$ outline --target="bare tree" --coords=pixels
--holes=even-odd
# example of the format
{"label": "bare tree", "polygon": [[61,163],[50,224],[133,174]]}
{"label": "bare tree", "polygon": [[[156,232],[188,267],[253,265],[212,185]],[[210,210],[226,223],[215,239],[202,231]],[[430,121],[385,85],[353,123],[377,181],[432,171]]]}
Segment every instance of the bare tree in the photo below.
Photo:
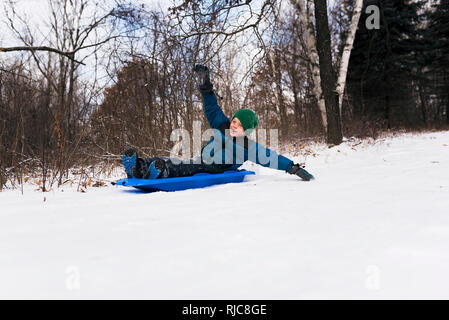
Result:
{"label": "bare tree", "polygon": [[[122,6],[119,1],[114,8],[104,7],[101,1],[74,0],[49,0],[48,4],[50,13],[48,33],[36,34],[37,28],[19,14],[13,1],[9,0],[5,7],[6,16],[4,21],[21,45],[0,49],[0,53],[25,51],[30,53],[26,60],[26,68],[33,71],[34,78],[38,78],[36,70],[44,77],[45,99],[40,112],[47,117],[40,120],[45,124],[45,131],[39,131],[38,136],[42,137],[41,150],[37,152],[31,148],[29,152],[41,158],[40,162],[43,169],[43,188],[45,192],[46,170],[47,158],[51,157],[52,171],[57,178],[58,184],[62,184],[64,176],[68,175],[68,169],[76,163],[77,152],[88,134],[88,130],[84,129],[94,96],[98,94],[95,69],[95,77],[90,79],[89,90],[79,78],[80,68],[93,56],[96,62],[100,47],[111,41],[126,35],[121,28],[113,28],[115,21],[129,19],[132,9]],[[29,108],[34,103],[27,103],[21,108]],[[23,141],[31,141],[33,137],[24,137]],[[50,144],[53,150],[47,149]],[[22,110],[21,115],[26,111]]]}
{"label": "bare tree", "polygon": [[282,80],[281,59],[279,50],[279,46],[281,38],[281,25],[280,18],[282,7],[283,2],[279,0],[279,5],[275,12],[275,20],[271,38],[272,40],[268,49],[268,53],[269,61],[273,82],[275,89],[274,88],[275,101],[279,116],[281,125],[281,137],[287,137],[289,132],[289,125],[287,116],[287,112],[284,97],[283,98]]}
{"label": "bare tree", "polygon": [[355,37],[362,9],[363,4],[363,0],[356,0],[353,11],[352,16],[351,22],[349,28],[347,37],[344,46],[340,62],[339,70],[338,75],[337,86],[336,90],[339,96],[339,106],[340,118],[342,115],[342,107],[343,97],[345,86],[349,60]]}
{"label": "bare tree", "polygon": [[[351,22],[340,61],[340,65],[338,75],[335,74],[332,60],[331,41],[329,26],[326,0],[307,0],[307,9],[304,0],[291,0],[296,9],[304,30],[305,41],[310,59],[310,67],[314,82],[314,91],[322,115],[324,127],[327,133],[327,139],[329,143],[336,144],[341,143],[342,139],[341,108],[349,59],[363,3],[363,0],[357,0],[355,4]],[[314,8],[316,34],[314,29],[312,7]]]}
{"label": "bare tree", "polygon": [[313,82],[313,90],[321,115],[323,126],[326,133],[328,132],[328,121],[325,101],[322,92],[319,57],[317,50],[317,41],[316,39],[313,21],[313,2],[309,0],[306,8],[304,0],[290,0],[295,7],[302,26],[303,35],[309,61],[308,63]]}

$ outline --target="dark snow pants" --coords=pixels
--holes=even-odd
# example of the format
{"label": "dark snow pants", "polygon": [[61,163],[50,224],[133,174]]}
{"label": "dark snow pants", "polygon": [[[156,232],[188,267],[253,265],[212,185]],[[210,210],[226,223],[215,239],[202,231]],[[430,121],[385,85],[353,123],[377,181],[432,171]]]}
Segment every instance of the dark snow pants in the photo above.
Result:
{"label": "dark snow pants", "polygon": [[187,161],[183,160],[184,161],[179,160],[180,163],[175,163],[168,157],[155,157],[151,158],[146,158],[142,159],[145,163],[146,167],[148,168],[152,161],[159,159],[163,160],[165,163],[165,169],[159,178],[183,177],[187,176],[191,176],[198,173],[222,173],[231,170],[235,170],[235,166],[232,164],[208,164],[204,163],[200,160],[200,157],[196,158],[192,158]]}

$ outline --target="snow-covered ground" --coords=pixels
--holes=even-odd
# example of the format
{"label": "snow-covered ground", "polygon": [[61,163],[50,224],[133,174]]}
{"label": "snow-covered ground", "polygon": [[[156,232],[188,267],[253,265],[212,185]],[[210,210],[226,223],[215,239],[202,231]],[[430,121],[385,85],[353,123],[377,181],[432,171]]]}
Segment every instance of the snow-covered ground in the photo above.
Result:
{"label": "snow-covered ground", "polygon": [[[75,187],[43,194],[27,187],[23,196],[17,191],[0,192],[0,298],[131,298],[216,299],[389,298],[449,298],[449,131],[416,135],[408,134],[369,144],[363,143],[355,147],[351,141],[330,149],[317,145],[311,148],[316,155],[307,157],[307,168],[317,177],[317,181],[307,182],[281,172],[245,164],[258,174],[249,182],[171,193],[142,193],[120,187],[89,188],[86,193],[77,192]],[[305,161],[302,155],[293,159],[300,162]]]}

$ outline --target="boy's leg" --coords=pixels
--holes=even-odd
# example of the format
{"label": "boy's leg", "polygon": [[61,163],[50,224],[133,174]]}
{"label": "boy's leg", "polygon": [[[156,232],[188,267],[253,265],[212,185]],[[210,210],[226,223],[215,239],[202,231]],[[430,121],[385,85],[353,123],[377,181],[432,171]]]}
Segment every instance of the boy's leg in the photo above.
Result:
{"label": "boy's leg", "polygon": [[191,176],[198,173],[212,173],[210,174],[218,173],[222,173],[232,169],[230,164],[207,164],[200,162],[199,164],[197,159],[189,159],[188,163],[183,162],[178,164],[174,164],[169,158],[165,163],[168,170],[168,177],[176,177]]}
{"label": "boy's leg", "polygon": [[160,168],[164,168],[164,162],[159,157],[143,159],[138,157],[136,150],[132,149],[127,149],[124,153],[122,157],[124,167],[128,178],[141,178],[145,179],[154,178],[158,178],[161,173]]}
{"label": "boy's leg", "polygon": [[142,176],[144,179],[148,179],[167,178],[169,175],[168,170],[166,165],[166,161],[170,158],[166,157],[154,157],[152,158],[144,158],[140,159],[141,161],[142,172]]}
{"label": "boy's leg", "polygon": [[[205,164],[201,162],[197,163],[199,159],[191,159],[187,162],[173,163],[169,157],[157,157],[155,158],[141,159],[145,162],[144,166],[149,173],[150,178],[163,178],[180,177],[191,176],[197,173],[222,173],[229,170],[232,170],[231,165],[227,164]],[[154,166],[160,171],[156,174],[152,173],[152,166]]]}
{"label": "boy's leg", "polygon": [[173,163],[169,157],[138,158],[136,151],[132,149],[125,151],[123,158],[123,162],[128,178],[134,177],[135,178],[152,179],[174,177],[180,177],[191,176],[197,173],[222,173],[226,171],[234,169],[232,164],[206,164],[202,162],[198,163],[198,159],[191,159],[187,162],[181,162],[178,164]]}

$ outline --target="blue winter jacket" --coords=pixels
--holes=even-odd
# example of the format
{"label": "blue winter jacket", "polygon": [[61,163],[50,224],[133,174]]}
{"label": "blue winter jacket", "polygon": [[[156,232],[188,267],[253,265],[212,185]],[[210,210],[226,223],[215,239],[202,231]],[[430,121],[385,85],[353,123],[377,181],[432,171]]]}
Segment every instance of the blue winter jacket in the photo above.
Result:
{"label": "blue winter jacket", "polygon": [[230,127],[230,119],[226,117],[218,104],[215,93],[213,91],[209,93],[203,93],[203,101],[205,114],[212,130],[211,135],[212,137],[206,145],[201,149],[201,155],[203,163],[215,163],[228,164],[230,169],[236,169],[244,162],[248,160],[263,166],[285,171],[289,171],[292,167],[293,161],[263,146],[256,142],[251,140],[246,137],[231,137],[227,131]]}

